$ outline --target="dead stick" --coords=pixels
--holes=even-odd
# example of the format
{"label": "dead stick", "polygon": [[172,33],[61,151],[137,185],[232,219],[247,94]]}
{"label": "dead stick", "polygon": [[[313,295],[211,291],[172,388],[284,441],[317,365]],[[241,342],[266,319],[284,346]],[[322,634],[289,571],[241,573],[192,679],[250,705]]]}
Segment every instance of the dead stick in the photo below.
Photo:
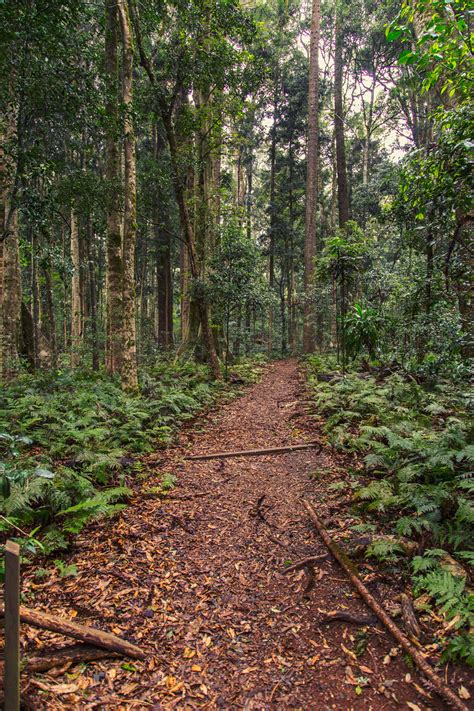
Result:
{"label": "dead stick", "polygon": [[100,649],[86,644],[79,644],[55,650],[40,657],[30,657],[21,670],[30,673],[41,673],[57,667],[62,667],[67,664],[72,665],[109,658],[114,658],[119,656],[118,654],[109,650]]}
{"label": "dead stick", "polygon": [[326,617],[321,620],[321,624],[326,624],[337,621],[342,621],[361,626],[367,626],[373,623],[375,618],[367,616],[356,616],[341,610],[339,611],[329,612]]}
{"label": "dead stick", "polygon": [[296,571],[300,570],[309,566],[313,566],[330,558],[329,554],[321,554],[323,555],[313,556],[303,559],[288,567],[282,570],[282,574],[287,574]]}
{"label": "dead stick", "polygon": [[217,459],[245,456],[253,456],[266,455],[290,452],[297,450],[307,449],[315,447],[319,447],[320,452],[323,446],[318,442],[309,442],[307,443],[279,447],[260,449],[244,450],[238,451],[222,452],[185,456],[184,459],[191,461]]}
{"label": "dead stick", "polygon": [[384,610],[367,589],[358,576],[353,571],[354,566],[348,565],[348,558],[330,537],[314,509],[308,502],[303,500],[303,505],[325,544],[344,570],[360,595],[403,648],[411,657],[414,662],[428,679],[439,696],[443,698],[461,711],[468,711],[468,709],[450,688],[446,686],[433,669],[425,660],[420,653],[409,640],[392,621]]}
{"label": "dead stick", "polygon": [[[105,649],[137,659],[144,659],[146,655],[141,649],[129,642],[110,633],[70,621],[63,618],[59,618],[43,612],[20,606],[20,617],[21,621],[31,626],[47,630],[77,639],[100,648]],[[4,615],[3,604],[0,608],[0,616]]]}

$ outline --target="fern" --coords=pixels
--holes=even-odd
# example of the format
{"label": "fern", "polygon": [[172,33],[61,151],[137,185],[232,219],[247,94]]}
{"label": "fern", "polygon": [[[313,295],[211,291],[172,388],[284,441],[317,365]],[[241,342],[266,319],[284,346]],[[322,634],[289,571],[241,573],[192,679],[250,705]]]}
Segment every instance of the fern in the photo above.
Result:
{"label": "fern", "polygon": [[72,533],[77,533],[81,531],[84,526],[88,521],[97,519],[104,516],[111,516],[124,508],[124,505],[113,503],[130,495],[131,491],[124,487],[118,487],[107,490],[97,493],[93,498],[85,500],[57,514],[64,517],[63,527],[65,531]]}

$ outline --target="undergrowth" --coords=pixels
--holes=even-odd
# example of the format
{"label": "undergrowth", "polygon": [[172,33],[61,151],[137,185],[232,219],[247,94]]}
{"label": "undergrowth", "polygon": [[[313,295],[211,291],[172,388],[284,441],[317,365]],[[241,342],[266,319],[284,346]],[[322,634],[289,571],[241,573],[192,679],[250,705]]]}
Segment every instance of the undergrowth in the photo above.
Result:
{"label": "undergrowth", "polygon": [[[70,535],[79,532],[88,521],[113,514],[122,509],[131,493],[130,487],[136,476],[143,478],[141,456],[170,443],[178,425],[209,405],[221,394],[228,391],[228,385],[211,381],[207,366],[189,362],[176,362],[161,360],[141,374],[140,393],[133,395],[124,393],[117,382],[101,373],[82,370],[26,374],[2,389],[0,396],[0,535],[20,541],[24,554],[39,552],[47,554],[67,547]],[[261,372],[260,361],[247,359],[237,363],[234,371],[239,383],[255,382]]]}
{"label": "undergrowth", "polygon": [[[382,377],[354,370],[345,374],[339,373],[334,359],[308,358],[308,376],[318,415],[325,419],[324,430],[333,448],[356,456],[364,464],[353,484],[353,499],[366,521],[388,532],[391,537],[373,541],[366,554],[384,561],[403,561],[408,548],[406,541],[415,541],[418,554],[405,565],[410,566],[414,595],[426,594],[448,620],[446,636],[442,641],[445,659],[461,658],[474,666],[474,637],[469,631],[474,625],[474,596],[466,569],[474,562],[472,543],[474,539],[473,474],[474,453],[472,419],[474,396],[465,385],[446,380],[424,386],[407,372],[383,373]],[[448,565],[454,559],[463,565]]]}

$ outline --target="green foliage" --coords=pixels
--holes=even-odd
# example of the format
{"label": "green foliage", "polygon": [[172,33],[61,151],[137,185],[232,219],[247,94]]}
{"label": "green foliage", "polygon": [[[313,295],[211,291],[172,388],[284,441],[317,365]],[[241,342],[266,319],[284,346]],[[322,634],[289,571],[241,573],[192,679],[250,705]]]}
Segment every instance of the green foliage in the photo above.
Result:
{"label": "green foliage", "polygon": [[1,484],[0,510],[10,523],[3,522],[2,528],[9,531],[14,525],[23,528],[40,525],[45,547],[49,551],[66,547],[65,534],[78,532],[88,520],[118,512],[122,506],[116,500],[126,495],[126,488],[101,489],[112,482],[123,481],[130,476],[133,459],[125,455],[148,452],[161,443],[168,443],[178,423],[188,418],[212,400],[214,387],[209,384],[207,369],[189,364],[158,362],[145,375],[142,394],[134,396],[124,394],[118,384],[97,374],[65,371],[58,374],[25,375],[3,391],[1,428],[5,430],[0,440],[3,460],[0,464]]}
{"label": "green foliage", "polygon": [[461,100],[469,98],[474,80],[474,63],[472,53],[470,16],[472,8],[468,0],[404,0],[399,15],[387,30],[388,41],[402,39],[411,46],[403,50],[399,58],[400,65],[414,65],[424,76],[422,87],[426,91],[439,85],[442,94],[446,91],[450,97],[457,95]]}
{"label": "green foliage", "polygon": [[[366,553],[386,562],[394,562],[403,551],[396,538],[401,536],[415,539],[424,548],[429,541],[433,545],[444,546],[459,558],[471,562],[474,556],[470,548],[474,539],[474,522],[472,462],[474,452],[470,422],[472,402],[462,385],[451,382],[439,382],[435,388],[422,387],[410,374],[399,372],[378,380],[369,374],[353,372],[342,378],[337,372],[329,382],[319,382],[317,372],[325,368],[319,359],[313,372],[310,358],[308,362],[309,380],[318,412],[327,418],[325,429],[329,439],[336,447],[363,456],[365,467],[365,482],[355,490],[354,497],[373,521],[389,527],[395,535],[393,541],[376,537]],[[439,562],[446,551],[434,548],[413,559],[413,577],[416,593],[428,592],[449,619],[456,617],[456,628],[462,631],[472,623],[473,597],[466,589],[465,580],[457,578]],[[462,643],[459,647],[448,645],[446,653],[469,658]]]}
{"label": "green foliage", "polygon": [[371,358],[375,357],[375,352],[378,340],[380,321],[379,315],[376,310],[369,306],[365,306],[359,303],[355,303],[345,319],[345,340],[347,352],[349,357],[356,358],[360,353],[362,349],[365,349]]}

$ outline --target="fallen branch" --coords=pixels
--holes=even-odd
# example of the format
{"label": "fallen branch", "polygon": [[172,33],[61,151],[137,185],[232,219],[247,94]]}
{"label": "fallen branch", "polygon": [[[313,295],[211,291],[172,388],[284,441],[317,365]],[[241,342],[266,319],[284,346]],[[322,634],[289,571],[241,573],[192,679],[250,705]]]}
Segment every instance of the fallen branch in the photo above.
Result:
{"label": "fallen branch", "polygon": [[321,554],[323,555],[313,556],[303,559],[288,567],[282,570],[282,574],[286,574],[306,568],[311,567],[330,558],[329,554]]}
{"label": "fallen branch", "polygon": [[368,626],[374,623],[374,618],[370,616],[356,616],[344,611],[336,611],[328,613],[321,621],[320,624],[326,624],[337,621],[342,621],[346,622],[360,626]]}
{"label": "fallen branch", "polygon": [[[20,619],[23,623],[80,640],[91,645],[133,658],[138,659],[144,659],[146,655],[141,649],[131,643],[112,634],[107,632],[83,625],[61,618],[56,617],[46,613],[21,606],[20,609]],[[4,606],[0,605],[0,616],[4,616]]]}
{"label": "fallen branch", "polygon": [[118,654],[109,650],[99,649],[90,645],[80,644],[55,650],[40,657],[31,657],[27,661],[22,670],[31,673],[39,673],[48,671],[54,668],[61,668],[66,665],[69,667],[77,664],[109,658],[119,657]]}
{"label": "fallen branch", "polygon": [[468,711],[467,707],[449,687],[441,680],[433,669],[426,661],[422,655],[394,623],[359,578],[357,570],[354,571],[355,567],[335,542],[331,538],[319,518],[315,510],[308,502],[303,500],[303,505],[326,546],[338,561],[363,599],[402,647],[411,657],[414,662],[427,678],[432,685],[437,694],[461,711]]}
{"label": "fallen branch", "polygon": [[301,444],[270,448],[223,452],[194,455],[188,455],[183,458],[186,460],[190,461],[218,459],[247,456],[254,456],[276,454],[317,447],[319,447],[319,453],[322,449],[322,444],[318,442],[310,442]]}

